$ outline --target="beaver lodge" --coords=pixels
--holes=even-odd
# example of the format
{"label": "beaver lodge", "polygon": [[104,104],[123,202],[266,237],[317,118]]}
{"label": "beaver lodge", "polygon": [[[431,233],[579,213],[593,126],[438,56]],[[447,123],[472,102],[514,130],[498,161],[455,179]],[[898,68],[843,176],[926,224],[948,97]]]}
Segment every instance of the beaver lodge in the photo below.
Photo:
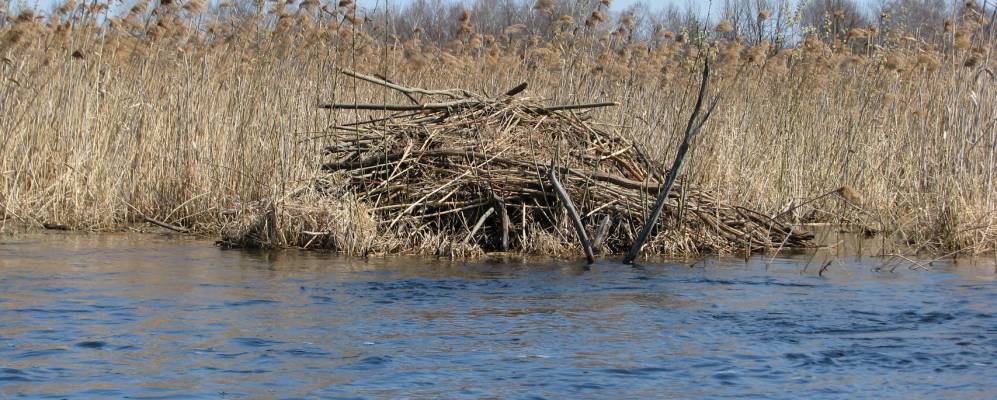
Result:
{"label": "beaver lodge", "polygon": [[[329,104],[320,107],[336,110],[373,110],[389,112],[389,116],[332,127],[321,179],[278,200],[259,203],[243,211],[243,217],[225,230],[223,243],[234,246],[323,248],[356,254],[381,253],[417,253],[466,258],[491,252],[557,255],[580,254],[582,236],[594,253],[609,255],[626,252],[637,239],[668,171],[643,153],[633,141],[593,123],[589,110],[614,104],[547,106],[542,101],[519,96],[526,84],[491,98],[460,90],[428,90],[402,86],[377,78],[346,71],[348,75],[403,92],[414,105],[357,104]],[[643,248],[644,254],[669,255],[810,247],[812,236],[793,228],[790,224],[738,205],[724,204],[711,194],[678,178],[664,203],[664,209]],[[572,215],[577,215],[578,227],[572,224]]]}

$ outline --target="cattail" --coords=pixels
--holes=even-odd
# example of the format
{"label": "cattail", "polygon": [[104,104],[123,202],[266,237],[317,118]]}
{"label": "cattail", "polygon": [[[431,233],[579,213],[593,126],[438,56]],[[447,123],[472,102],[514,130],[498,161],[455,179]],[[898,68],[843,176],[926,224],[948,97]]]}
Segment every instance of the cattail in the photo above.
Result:
{"label": "cattail", "polygon": [[66,0],[55,9],[54,14],[56,16],[63,16],[69,14],[72,10],[76,8],[77,4],[74,0]]}
{"label": "cattail", "polygon": [[757,17],[759,21],[766,21],[770,16],[770,11],[768,10],[762,10],[758,12],[758,17]]}
{"label": "cattail", "polygon": [[586,27],[592,28],[596,26],[601,22],[605,21],[606,17],[605,14],[598,10],[596,10],[586,19],[585,23]]}
{"label": "cattail", "polygon": [[972,44],[971,35],[967,32],[961,29],[956,35],[954,46],[957,49],[963,50],[971,48]]}
{"label": "cattail", "polygon": [[634,13],[630,12],[632,13],[628,13],[623,16],[621,21],[623,26],[627,27],[628,29],[632,29],[635,25]]}
{"label": "cattail", "polygon": [[921,52],[917,57],[917,65],[922,67],[929,71],[935,71],[940,67],[940,63],[938,59],[929,53],[925,52]]}
{"label": "cattail", "polygon": [[862,197],[860,193],[853,188],[847,185],[846,185],[836,190],[836,194],[837,194],[850,203],[857,205],[861,205],[862,201]]}
{"label": "cattail", "polygon": [[973,54],[967,58],[964,63],[964,66],[968,68],[972,68],[978,65],[979,63],[979,57],[975,54]]}
{"label": "cattail", "polygon": [[503,29],[502,34],[506,36],[514,35],[523,31],[527,28],[525,24],[514,24]]}
{"label": "cattail", "polygon": [[952,20],[945,19],[943,26],[943,29],[945,33],[951,33],[954,29],[954,24]]}
{"label": "cattail", "polygon": [[318,0],[303,0],[299,5],[299,10],[310,11],[317,9],[319,5],[319,4]]}
{"label": "cattail", "polygon": [[203,0],[189,0],[184,4],[183,9],[193,14],[199,14],[204,8],[205,4]]}
{"label": "cattail", "polygon": [[725,19],[726,20],[721,20],[720,23],[716,26],[715,31],[719,33],[726,33],[731,32],[735,29],[734,28],[731,22]]}
{"label": "cattail", "polygon": [[554,5],[554,0],[538,0],[535,5],[534,7],[537,11],[538,10],[544,11],[552,9]]}
{"label": "cattail", "polygon": [[354,1],[350,0],[340,0],[337,7],[342,8],[348,7],[352,5]]}
{"label": "cattail", "polygon": [[82,60],[86,59],[84,53],[80,50],[76,50],[72,52],[71,57],[75,59]]}
{"label": "cattail", "polygon": [[22,10],[15,19],[15,23],[33,23],[36,17],[33,10]]}
{"label": "cattail", "polygon": [[887,69],[892,71],[899,70],[903,67],[903,62],[902,58],[899,54],[895,53],[891,53],[885,58],[884,65]]}
{"label": "cattail", "polygon": [[600,0],[601,4],[607,7],[607,8],[611,6],[611,0]]}
{"label": "cattail", "polygon": [[757,45],[750,48],[746,53],[746,62],[754,64],[759,65],[764,62],[768,53],[769,49],[769,41],[763,41]]}
{"label": "cattail", "polygon": [[483,44],[482,35],[480,34],[475,34],[468,43],[468,48],[474,50],[481,48],[482,44]]}

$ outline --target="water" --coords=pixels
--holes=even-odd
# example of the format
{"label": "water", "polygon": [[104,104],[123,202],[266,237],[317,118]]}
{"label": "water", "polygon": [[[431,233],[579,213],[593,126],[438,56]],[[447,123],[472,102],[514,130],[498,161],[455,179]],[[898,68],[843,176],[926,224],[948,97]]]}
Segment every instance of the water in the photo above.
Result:
{"label": "water", "polygon": [[408,258],[357,261],[325,254],[290,252],[257,253],[219,250],[206,242],[121,235],[36,235],[0,239],[0,398],[692,398],[715,397],[782,398],[990,398],[997,396],[997,291],[993,263],[934,263],[926,273],[902,266],[889,273],[878,259],[836,259],[820,277],[817,272],[827,256],[719,261],[651,265],[635,268],[605,262],[587,270],[574,263],[444,263]]}

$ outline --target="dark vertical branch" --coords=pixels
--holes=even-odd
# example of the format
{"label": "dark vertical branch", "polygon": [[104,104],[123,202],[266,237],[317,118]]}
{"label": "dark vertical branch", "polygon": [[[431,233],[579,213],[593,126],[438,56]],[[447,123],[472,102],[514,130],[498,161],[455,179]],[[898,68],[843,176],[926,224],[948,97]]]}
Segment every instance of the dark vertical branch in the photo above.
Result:
{"label": "dark vertical branch", "polygon": [[708,91],[708,84],[710,72],[709,60],[705,59],[701,84],[697,100],[682,141],[678,149],[671,167],[668,172],[665,184],[661,188],[648,218],[624,260],[624,263],[630,264],[638,257],[641,249],[653,230],[659,218],[670,191],[677,177],[678,172],[689,149],[691,142],[715,109],[719,96],[714,98],[701,119],[698,117],[702,112],[703,104]]}
{"label": "dark vertical branch", "polygon": [[555,190],[556,194],[569,216],[579,239],[588,262],[590,264],[594,263],[594,255],[592,247],[579,215],[567,193],[556,176],[554,166],[548,167],[548,179]]}
{"label": "dark vertical branch", "polygon": [[504,200],[492,191],[493,208],[498,212],[502,231],[501,246],[502,251],[509,251],[510,239],[509,231],[511,223],[506,206],[506,204]]}

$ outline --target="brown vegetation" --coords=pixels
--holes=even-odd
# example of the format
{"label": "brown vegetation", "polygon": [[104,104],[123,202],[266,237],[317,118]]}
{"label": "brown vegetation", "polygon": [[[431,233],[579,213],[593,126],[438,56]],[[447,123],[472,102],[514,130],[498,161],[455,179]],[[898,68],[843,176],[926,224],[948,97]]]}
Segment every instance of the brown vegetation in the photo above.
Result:
{"label": "brown vegetation", "polygon": [[[341,189],[347,183],[322,171],[323,149],[335,142],[329,127],[384,117],[384,111],[329,111],[315,107],[322,102],[403,104],[412,101],[401,94],[338,75],[343,66],[426,88],[462,88],[492,96],[525,81],[531,83],[527,97],[559,104],[619,101],[622,106],[594,112],[601,129],[637,143],[650,158],[664,164],[676,150],[694,96],[699,61],[709,56],[718,62],[716,87],[726,93],[691,154],[684,181],[714,195],[720,203],[746,206],[801,222],[853,223],[886,233],[885,239],[937,252],[980,252],[997,248],[997,191],[994,180],[997,145],[997,103],[992,16],[968,6],[939,27],[938,40],[888,24],[835,28],[832,35],[804,34],[796,40],[767,33],[790,20],[767,12],[698,30],[663,30],[648,35],[634,18],[612,22],[602,4],[583,15],[558,15],[560,2],[526,7],[524,21],[546,21],[546,25],[508,25],[495,34],[482,29],[473,12],[392,35],[392,25],[348,2],[267,3],[256,11],[232,2],[204,14],[200,2],[163,2],[155,8],[143,2],[121,13],[91,4],[61,7],[49,18],[22,12],[0,30],[0,218],[3,224],[58,224],[85,230],[112,230],[149,217],[205,234],[260,226],[243,220],[247,210],[265,210],[281,228],[267,234],[308,235],[307,247],[322,245],[360,254],[376,249],[375,238],[392,234],[370,209],[378,207],[345,191],[335,198],[317,192],[316,180]],[[452,33],[435,39],[419,33],[430,28]],[[755,36],[741,28],[762,25]]]}

